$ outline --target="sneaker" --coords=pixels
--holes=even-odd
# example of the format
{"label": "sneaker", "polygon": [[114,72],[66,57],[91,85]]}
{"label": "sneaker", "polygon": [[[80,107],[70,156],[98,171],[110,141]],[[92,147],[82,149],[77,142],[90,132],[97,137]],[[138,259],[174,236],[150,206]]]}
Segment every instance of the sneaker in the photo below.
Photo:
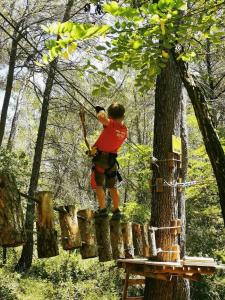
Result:
{"label": "sneaker", "polygon": [[112,220],[120,220],[122,217],[121,211],[119,209],[115,209],[117,210],[113,211],[113,215],[111,219]]}
{"label": "sneaker", "polygon": [[95,218],[104,217],[102,218],[107,217],[108,217],[108,213],[106,208],[102,209],[98,209],[95,213]]}

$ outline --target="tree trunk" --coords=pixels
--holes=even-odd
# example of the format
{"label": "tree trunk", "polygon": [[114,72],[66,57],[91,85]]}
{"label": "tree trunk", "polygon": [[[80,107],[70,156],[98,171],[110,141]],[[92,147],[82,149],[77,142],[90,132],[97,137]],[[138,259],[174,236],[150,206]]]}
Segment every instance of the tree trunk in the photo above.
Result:
{"label": "tree trunk", "polygon": [[223,220],[225,226],[225,189],[224,185],[225,179],[225,156],[224,151],[212,122],[208,106],[204,95],[200,88],[190,74],[188,74],[187,66],[181,61],[176,61],[179,67],[180,75],[190,98],[193,106],[200,130],[201,131],[205,147],[210,160],[217,183]]}
{"label": "tree trunk", "polygon": [[[172,135],[181,136],[181,114],[182,92],[182,83],[174,61],[171,57],[166,66],[157,77],[155,96],[155,109],[154,132],[153,156],[162,161],[158,161],[159,168],[153,168],[153,175],[152,179],[153,185],[152,191],[151,218],[151,226],[156,227],[167,227],[171,226],[171,221],[178,219],[178,201],[176,184],[180,175],[176,163],[173,167],[169,167],[167,160],[172,151]],[[190,298],[189,292],[189,288],[183,278],[179,279],[175,278],[170,281],[165,281],[147,278],[146,283],[144,299],[151,300],[185,300]],[[175,235],[169,230],[156,230],[156,248],[170,251],[175,248],[178,241]],[[157,254],[157,260],[164,261],[170,257],[162,252]],[[156,186],[157,182],[162,182],[162,185]]]}
{"label": "tree trunk", "polygon": [[17,97],[16,102],[16,106],[12,121],[10,132],[7,145],[7,149],[10,151],[12,150],[15,138],[16,133],[17,123],[19,115],[20,109],[19,111],[20,103],[21,102],[24,92],[24,91],[27,85],[27,83],[25,83],[22,87]]}
{"label": "tree trunk", "polygon": [[16,38],[12,40],[12,44],[10,52],[9,65],[8,73],[7,77],[6,88],[3,103],[1,114],[0,127],[0,146],[2,145],[5,129],[7,116],[10,100],[12,89],[14,77],[14,74],[16,59],[17,50],[19,39],[20,38],[16,37],[16,33],[15,30],[13,36]]}
{"label": "tree trunk", "polygon": [[[28,194],[32,198],[37,188],[40,169],[42,155],[46,130],[48,115],[48,109],[54,80],[55,76],[55,69],[57,66],[57,60],[53,60],[49,65],[49,68],[43,99],[41,115],[36,143],[31,176],[29,189]],[[16,271],[24,271],[30,268],[32,263],[33,253],[33,236],[34,214],[35,206],[34,202],[29,200],[27,205],[25,227],[27,231],[27,243],[24,245],[21,256],[16,267]],[[63,22],[68,20],[74,1],[75,0],[69,0],[66,6],[65,15],[64,13]]]}

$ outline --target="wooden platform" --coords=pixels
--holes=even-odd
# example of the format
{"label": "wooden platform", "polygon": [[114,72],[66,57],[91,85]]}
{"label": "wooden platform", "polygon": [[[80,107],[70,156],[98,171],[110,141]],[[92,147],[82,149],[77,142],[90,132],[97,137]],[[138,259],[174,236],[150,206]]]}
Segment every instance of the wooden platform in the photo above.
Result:
{"label": "wooden platform", "polygon": [[190,262],[182,260],[178,262],[160,262],[150,261],[147,259],[119,259],[117,262],[118,267],[124,268],[127,273],[141,275],[147,277],[153,277],[152,274],[160,274],[186,277],[190,279],[197,280],[196,275],[207,274],[207,275],[215,273],[216,269],[223,269],[224,266],[217,265],[214,261],[204,262],[199,261],[199,262],[193,261],[195,262]]}
{"label": "wooden platform", "polygon": [[[145,277],[150,277],[156,279],[170,281],[173,276],[177,276],[189,279],[195,281],[201,281],[201,275],[210,275],[214,274],[217,269],[225,269],[225,265],[219,265],[212,259],[200,259],[196,258],[180,260],[179,262],[161,262],[151,261],[147,259],[140,258],[140,259],[134,258],[136,259],[121,259],[117,260],[117,266],[120,268],[124,268],[126,273],[126,277],[124,283],[123,300],[129,299],[131,300],[135,297],[127,297],[128,287],[131,285],[140,284],[144,284]],[[128,277],[131,275],[139,275],[143,277],[143,279],[133,280]],[[138,297],[135,299],[139,300],[144,299],[143,297]]]}

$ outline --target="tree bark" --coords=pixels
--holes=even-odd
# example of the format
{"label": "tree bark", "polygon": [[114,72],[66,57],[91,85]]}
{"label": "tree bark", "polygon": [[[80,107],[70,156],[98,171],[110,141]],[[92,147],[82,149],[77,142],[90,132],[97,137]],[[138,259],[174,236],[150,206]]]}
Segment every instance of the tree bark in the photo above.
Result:
{"label": "tree bark", "polygon": [[196,118],[202,135],[207,154],[208,154],[218,186],[219,198],[224,224],[225,226],[225,189],[224,185],[225,179],[225,156],[224,151],[216,131],[213,125],[206,99],[202,91],[194,79],[188,72],[187,67],[183,61],[177,61],[177,62],[182,80],[190,98],[194,109]]}
{"label": "tree bark", "polygon": [[6,87],[5,92],[2,109],[1,113],[0,128],[0,146],[2,146],[3,139],[5,130],[7,116],[11,95],[13,84],[14,77],[14,73],[16,61],[17,50],[19,39],[15,30],[12,36],[16,39],[12,39],[12,44],[9,57],[9,67],[7,77]]}
{"label": "tree bark", "polygon": [[[32,198],[37,188],[39,175],[45,135],[48,117],[48,111],[51,93],[55,76],[55,70],[57,66],[57,61],[56,59],[50,63],[49,68],[43,99],[41,115],[36,143],[31,176],[29,189],[28,194]],[[25,227],[27,231],[27,243],[24,245],[21,256],[16,267],[16,271],[25,271],[30,268],[32,263],[33,253],[33,237],[34,215],[35,206],[34,202],[28,201],[26,212],[26,216]],[[64,22],[68,20],[70,15],[70,12],[74,3],[74,0],[69,0],[67,3],[63,19],[62,21]]]}
{"label": "tree bark", "polygon": [[[166,227],[171,225],[170,221],[178,219],[178,200],[176,184],[180,175],[176,163],[173,168],[168,166],[168,162],[163,161],[169,158],[169,155],[172,151],[172,135],[181,136],[181,120],[182,116],[181,112],[182,94],[182,83],[174,59],[170,58],[166,66],[157,77],[155,96],[155,110],[154,131],[153,156],[162,161],[158,163],[159,168],[153,168],[153,175],[152,180],[153,184],[152,193],[151,216],[151,226],[156,227]],[[190,292],[186,282],[183,278],[179,279],[175,278],[170,281],[165,281],[147,278],[146,283],[144,299],[151,300],[183,300],[190,299]],[[178,242],[177,238],[168,230],[156,230],[156,243],[157,249],[168,250],[173,250]],[[169,256],[159,252],[156,260],[165,261]],[[163,184],[159,189],[156,185],[156,178],[160,178]]]}

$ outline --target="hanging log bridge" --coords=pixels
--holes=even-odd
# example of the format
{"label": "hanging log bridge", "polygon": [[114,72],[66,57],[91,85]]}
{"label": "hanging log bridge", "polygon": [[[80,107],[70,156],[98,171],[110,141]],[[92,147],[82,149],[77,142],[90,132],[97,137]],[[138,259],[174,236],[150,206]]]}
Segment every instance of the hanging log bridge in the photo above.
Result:
{"label": "hanging log bridge", "polygon": [[[139,297],[128,297],[128,287],[131,286],[141,284],[142,286],[145,282],[145,278],[148,277],[161,280],[170,281],[173,276],[186,278],[195,281],[200,281],[202,275],[211,275],[215,273],[217,269],[225,269],[225,265],[218,265],[212,258],[190,257],[185,257],[178,262],[163,262],[153,261],[146,259],[137,258],[133,259],[117,259],[117,267],[125,269],[126,276],[124,282],[124,287],[122,300],[141,300],[145,298],[143,296]],[[130,275],[137,275],[140,277],[137,279],[130,279]]]}

